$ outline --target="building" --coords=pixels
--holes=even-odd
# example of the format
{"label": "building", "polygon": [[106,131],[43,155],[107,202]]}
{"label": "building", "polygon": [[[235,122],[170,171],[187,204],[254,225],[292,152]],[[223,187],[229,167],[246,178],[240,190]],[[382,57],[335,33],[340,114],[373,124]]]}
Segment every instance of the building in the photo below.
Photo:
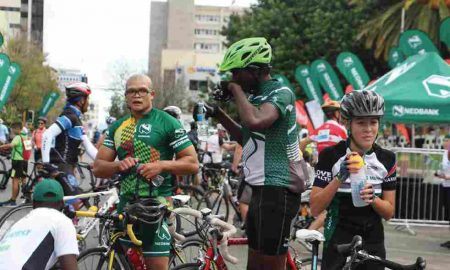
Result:
{"label": "building", "polygon": [[[42,46],[43,42],[43,36],[44,14],[44,0],[21,0],[21,18],[20,22],[22,31],[27,34],[30,40],[35,42],[41,46]],[[28,20],[31,19],[31,21]]]}
{"label": "building", "polygon": [[0,0],[0,31],[7,41],[8,37],[13,37],[17,35],[21,32],[21,0]]}
{"label": "building", "polygon": [[[44,0],[0,0],[0,31],[7,39],[10,37],[14,37],[20,34],[29,35],[29,39],[42,46],[43,38],[43,24],[44,4]],[[31,14],[31,20],[29,24],[29,17]]]}
{"label": "building", "polygon": [[83,82],[87,83],[88,81],[86,74],[82,73],[78,70],[70,69],[59,69],[57,70],[58,76],[57,80],[58,82],[58,88],[63,92],[65,92],[65,86],[72,83],[77,82]]}
{"label": "building", "polygon": [[156,87],[160,87],[164,89],[173,88],[177,80],[181,80],[187,89],[191,90],[193,98],[198,95],[198,90],[207,87],[208,81],[215,81],[219,80],[217,65],[221,62],[226,49],[224,45],[226,38],[221,35],[222,28],[227,25],[231,14],[244,12],[242,7],[199,6],[194,4],[194,0],[169,0],[165,2],[153,1],[151,5],[150,28],[149,65],[150,74]]}

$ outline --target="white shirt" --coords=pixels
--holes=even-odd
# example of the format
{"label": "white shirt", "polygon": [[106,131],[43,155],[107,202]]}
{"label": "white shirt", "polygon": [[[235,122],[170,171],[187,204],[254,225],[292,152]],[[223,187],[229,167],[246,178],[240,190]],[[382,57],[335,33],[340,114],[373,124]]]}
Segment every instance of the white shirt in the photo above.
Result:
{"label": "white shirt", "polygon": [[[448,159],[448,149],[444,154],[442,164],[442,172],[445,176],[446,177],[450,177],[450,163]],[[445,187],[450,187],[450,180],[446,180],[441,184]]]}
{"label": "white shirt", "polygon": [[[207,141],[207,149],[209,153],[210,151],[212,158],[212,162],[215,163],[221,163],[222,161],[223,156],[222,155],[222,149],[220,145],[219,144],[219,138],[217,134],[213,134],[215,135],[210,136]],[[210,162],[209,156],[207,155],[205,155],[204,162]]]}
{"label": "white shirt", "polygon": [[72,254],[77,255],[79,254],[75,228],[70,219],[60,212],[54,209],[48,208],[37,208],[13,225],[0,241],[0,269],[17,270],[23,269],[30,270],[49,270],[57,261],[58,257]]}

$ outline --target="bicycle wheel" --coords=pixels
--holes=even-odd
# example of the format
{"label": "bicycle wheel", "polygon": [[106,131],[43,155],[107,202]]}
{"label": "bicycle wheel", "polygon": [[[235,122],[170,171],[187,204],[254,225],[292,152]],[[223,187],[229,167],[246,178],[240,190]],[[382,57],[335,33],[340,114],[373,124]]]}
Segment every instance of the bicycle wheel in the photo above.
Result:
{"label": "bicycle wheel", "polygon": [[181,264],[192,262],[196,262],[201,250],[205,251],[206,248],[203,242],[199,239],[195,238],[191,238],[184,241],[183,243],[173,246],[171,252],[169,260],[169,267],[171,268]]}
{"label": "bicycle wheel", "polygon": [[[212,210],[212,214],[215,215],[223,215],[226,222],[228,221],[229,213],[229,203],[227,199],[225,197],[223,193],[222,193],[218,190],[212,190],[207,192],[206,192],[199,206],[205,204],[206,204],[208,208]],[[201,210],[201,208],[197,207],[198,210]]]}
{"label": "bicycle wheel", "polygon": [[4,190],[5,189],[6,189],[7,184],[10,177],[10,173],[9,169],[6,168],[6,165],[3,159],[0,159],[0,175],[1,173],[0,182],[0,189]]}
{"label": "bicycle wheel", "polygon": [[5,213],[0,219],[0,240],[2,239],[4,235],[8,230],[11,227],[18,221],[34,209],[31,203],[29,204],[23,204],[10,209],[10,210]]}
{"label": "bicycle wheel", "polygon": [[[108,259],[107,249],[104,247],[98,247],[96,248],[87,249],[79,254],[77,261],[77,265],[79,270],[89,270],[93,269],[100,270],[108,270],[108,263],[109,257]],[[115,255],[113,261],[112,269],[117,270],[131,270],[131,267],[127,263],[120,260],[118,255]]]}
{"label": "bicycle wheel", "polygon": [[[179,187],[182,193],[182,194],[189,195],[192,196],[187,204],[192,208],[195,209],[202,209],[209,206],[202,200],[204,196],[204,192],[200,189],[198,187],[192,186],[180,185]],[[189,237],[197,234],[196,226],[184,218],[179,217],[181,216],[176,215],[176,231],[186,237]],[[195,218],[193,222],[197,222]]]}
{"label": "bicycle wheel", "polygon": [[197,262],[193,263],[187,263],[176,266],[173,268],[170,269],[172,270],[197,270],[202,269],[201,266],[201,262]]}

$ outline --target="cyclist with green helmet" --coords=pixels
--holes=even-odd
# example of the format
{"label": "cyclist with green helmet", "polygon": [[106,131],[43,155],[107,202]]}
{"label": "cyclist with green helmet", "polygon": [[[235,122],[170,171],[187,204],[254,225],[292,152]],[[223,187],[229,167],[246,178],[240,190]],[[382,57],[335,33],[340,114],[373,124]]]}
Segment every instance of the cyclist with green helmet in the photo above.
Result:
{"label": "cyclist with green helmet", "polygon": [[234,98],[242,125],[237,124],[221,108],[207,105],[207,112],[211,117],[216,117],[236,141],[243,146],[243,169],[247,183],[251,185],[253,194],[250,203],[246,230],[249,242],[248,264],[247,269],[284,269],[288,245],[289,227],[293,218],[297,213],[300,203],[300,194],[304,188],[303,161],[300,154],[298,142],[298,132],[296,124],[295,96],[291,89],[278,81],[270,77],[272,50],[266,39],[261,37],[242,39],[231,45],[227,51],[220,67],[221,72],[231,72],[232,78],[228,85],[227,89]]}
{"label": "cyclist with green helmet", "polygon": [[[311,211],[313,215],[317,215],[326,209],[327,215],[324,228],[325,239],[321,269],[342,269],[347,259],[336,251],[336,245],[352,242],[353,235],[360,235],[363,240],[363,249],[370,254],[386,258],[386,253],[384,243],[384,230],[381,218],[388,220],[393,217],[395,210],[396,170],[396,159],[394,153],[378,146],[375,142],[378,132],[380,119],[384,114],[384,101],[382,97],[373,91],[353,91],[342,99],[340,111],[349,134],[349,138],[320,152],[316,170],[315,178],[310,198]],[[365,184],[360,192],[361,198],[367,205],[360,207],[354,207],[352,200],[350,174],[358,173],[361,168],[356,160],[349,160],[349,156],[357,153],[363,157],[365,176],[366,174]],[[381,266],[364,264],[356,269],[385,269]]]}

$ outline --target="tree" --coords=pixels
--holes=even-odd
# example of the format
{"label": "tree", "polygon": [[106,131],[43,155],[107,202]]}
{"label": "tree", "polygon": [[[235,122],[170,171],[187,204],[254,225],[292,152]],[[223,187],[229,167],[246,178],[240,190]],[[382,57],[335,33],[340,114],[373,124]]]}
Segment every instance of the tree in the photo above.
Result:
{"label": "tree", "polygon": [[272,65],[274,74],[279,73],[286,75],[294,83],[294,70],[298,64],[309,64],[317,58],[325,58],[333,65],[337,56],[340,52],[348,50],[360,56],[365,63],[369,73],[373,78],[382,74],[386,71],[382,63],[372,58],[372,51],[365,49],[360,42],[356,42],[355,38],[358,32],[358,27],[366,22],[371,14],[375,13],[374,9],[376,1],[370,1],[364,6],[351,6],[347,0],[337,0],[333,1],[325,0],[308,1],[286,0],[260,0],[258,4],[253,6],[241,16],[232,15],[228,26],[222,30],[229,41],[227,45],[243,38],[255,36],[262,36],[267,38],[273,49],[273,58]]}
{"label": "tree", "polygon": [[190,107],[192,101],[191,96],[185,86],[185,81],[186,79],[184,75],[182,75],[174,80],[174,81],[169,79],[165,79],[163,89],[156,89],[155,97],[153,103],[154,106],[161,109],[167,106],[173,105],[174,106],[178,106],[183,112],[187,112]]}
{"label": "tree", "polygon": [[[42,52],[41,48],[32,43],[28,42],[25,36],[18,36],[20,37],[10,39],[3,51],[6,54],[10,57],[11,61],[18,63],[21,68],[21,74],[16,83],[2,114],[5,121],[9,123],[22,120],[22,115],[23,111],[30,110],[38,111],[42,103],[42,98],[50,92],[54,91],[58,91],[56,71],[49,66],[45,64],[46,57]],[[62,102],[58,102],[49,114],[50,119],[55,118],[63,105]]]}
{"label": "tree", "polygon": [[[378,58],[382,56],[386,59],[390,48],[397,45],[401,32],[401,26],[402,10],[405,10],[404,30],[413,29],[419,29],[428,34],[435,44],[439,45],[439,39],[438,35],[440,22],[450,15],[450,1],[446,0],[407,0],[403,1],[387,1],[386,5],[382,6],[372,19],[365,23],[359,32],[357,38],[365,42],[366,47],[371,48],[375,48],[375,56]],[[354,0],[353,3],[360,7],[364,6],[367,1],[363,0]]]}

